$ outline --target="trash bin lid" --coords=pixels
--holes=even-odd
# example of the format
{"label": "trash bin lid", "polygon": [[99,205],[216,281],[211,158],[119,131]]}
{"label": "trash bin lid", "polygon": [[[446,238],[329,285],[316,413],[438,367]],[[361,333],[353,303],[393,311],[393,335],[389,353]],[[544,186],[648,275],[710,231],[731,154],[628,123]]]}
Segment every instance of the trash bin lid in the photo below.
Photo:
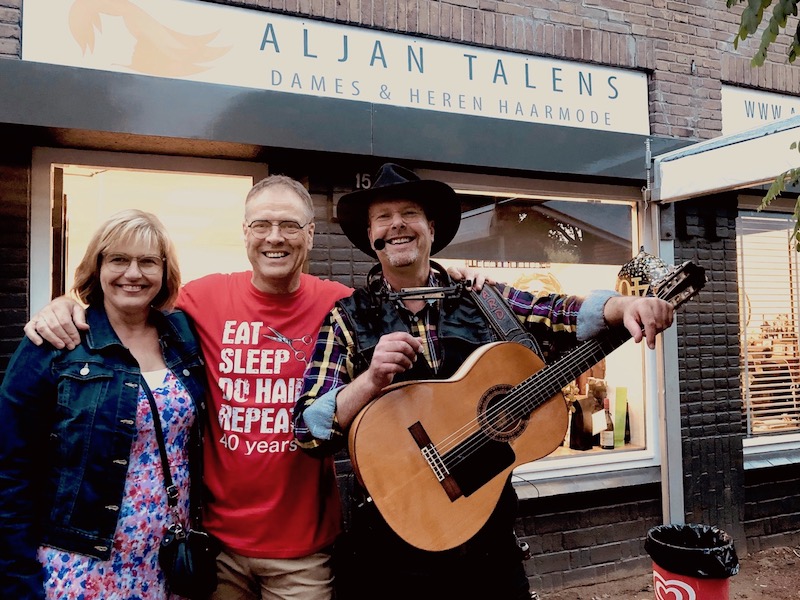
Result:
{"label": "trash bin lid", "polygon": [[662,525],[650,529],[645,540],[645,549],[656,564],[661,568],[680,575],[702,578],[725,578],[737,574],[740,566],[731,536],[718,527],[698,524],[686,524],[684,525]]}

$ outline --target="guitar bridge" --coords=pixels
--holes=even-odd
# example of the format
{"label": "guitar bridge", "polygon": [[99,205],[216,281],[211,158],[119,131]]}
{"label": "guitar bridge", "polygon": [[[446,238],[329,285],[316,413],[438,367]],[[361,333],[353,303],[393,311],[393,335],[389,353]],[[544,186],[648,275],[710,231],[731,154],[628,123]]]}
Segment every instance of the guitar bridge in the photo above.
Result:
{"label": "guitar bridge", "polygon": [[449,474],[445,465],[436,449],[431,443],[419,449],[436,476],[438,481],[441,483]]}
{"label": "guitar bridge", "polygon": [[419,421],[408,428],[410,433],[420,449],[422,455],[451,501],[454,501],[463,495],[459,486],[448,470],[438,451],[430,439],[427,433]]}

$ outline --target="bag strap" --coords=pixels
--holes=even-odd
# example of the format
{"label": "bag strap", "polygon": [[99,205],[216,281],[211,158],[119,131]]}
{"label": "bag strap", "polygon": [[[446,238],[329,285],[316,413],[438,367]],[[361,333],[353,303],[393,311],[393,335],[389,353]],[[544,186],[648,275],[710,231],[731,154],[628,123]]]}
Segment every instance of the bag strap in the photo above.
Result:
{"label": "bag strap", "polygon": [[539,346],[535,339],[524,329],[506,301],[494,286],[490,284],[484,284],[480,292],[470,291],[478,307],[487,319],[492,328],[500,339],[518,343],[532,350],[541,358],[543,355]]}
{"label": "bag strap", "polygon": [[140,376],[140,383],[144,391],[148,398],[154,421],[154,427],[160,454],[167,498],[169,508],[174,512],[176,511],[178,496],[178,488],[175,486],[170,473],[168,457],[165,444],[162,425],[159,412],[153,394],[144,378]]}

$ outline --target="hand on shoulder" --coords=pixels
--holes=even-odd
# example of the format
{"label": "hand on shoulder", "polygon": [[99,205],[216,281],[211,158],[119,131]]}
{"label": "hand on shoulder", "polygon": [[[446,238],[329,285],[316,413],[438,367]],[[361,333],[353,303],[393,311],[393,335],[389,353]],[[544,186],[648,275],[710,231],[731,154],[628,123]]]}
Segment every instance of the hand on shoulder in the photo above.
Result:
{"label": "hand on shoulder", "polygon": [[25,335],[37,346],[46,341],[59,349],[67,348],[71,351],[81,342],[80,331],[85,331],[89,329],[85,316],[85,308],[73,299],[66,296],[62,296],[53,300],[30,319],[24,328]]}

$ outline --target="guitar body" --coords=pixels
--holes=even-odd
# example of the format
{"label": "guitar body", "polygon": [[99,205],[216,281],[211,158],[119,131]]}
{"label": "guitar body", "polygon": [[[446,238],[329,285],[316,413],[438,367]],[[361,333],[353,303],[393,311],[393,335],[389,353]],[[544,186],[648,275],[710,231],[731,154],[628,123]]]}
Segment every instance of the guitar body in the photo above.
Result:
{"label": "guitar body", "polygon": [[451,379],[444,380],[404,382],[387,387],[384,394],[366,406],[351,425],[349,436],[349,451],[354,470],[389,526],[405,541],[423,550],[438,551],[449,549],[469,540],[485,523],[493,510],[509,475],[515,467],[550,454],[561,444],[565,436],[568,420],[567,404],[560,392],[524,415],[510,409],[516,404],[507,393],[545,365],[531,350],[513,342],[496,342],[482,347],[471,355]]}

